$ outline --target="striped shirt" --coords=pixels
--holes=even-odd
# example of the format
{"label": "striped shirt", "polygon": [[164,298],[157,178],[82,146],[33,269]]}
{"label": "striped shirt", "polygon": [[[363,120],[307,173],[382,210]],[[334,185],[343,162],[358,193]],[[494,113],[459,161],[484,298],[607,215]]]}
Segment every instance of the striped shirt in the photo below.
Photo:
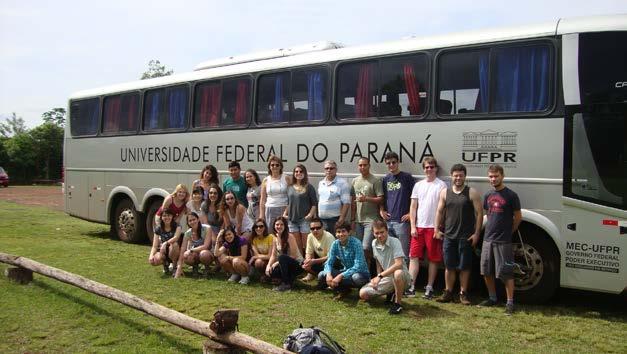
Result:
{"label": "striped shirt", "polygon": [[350,186],[345,179],[336,176],[333,181],[328,181],[325,179],[321,180],[318,185],[318,209],[319,217],[323,219],[337,217],[341,215],[341,209],[342,205],[351,203],[350,190]]}

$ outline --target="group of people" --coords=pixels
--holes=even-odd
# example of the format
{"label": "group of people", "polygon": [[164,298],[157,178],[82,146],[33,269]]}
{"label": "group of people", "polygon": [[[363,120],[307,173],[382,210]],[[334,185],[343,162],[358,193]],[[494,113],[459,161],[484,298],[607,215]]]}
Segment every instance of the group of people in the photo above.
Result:
{"label": "group of people", "polygon": [[255,170],[247,169],[242,177],[240,163],[233,161],[228,166],[230,175],[219,187],[217,169],[209,164],[201,171],[199,179],[193,182],[191,197],[185,185],[178,185],[158,211],[149,262],[153,265],[163,265],[165,271],[177,278],[183,275],[183,264],[191,265],[193,274],[199,274],[201,264],[205,276],[220,269],[228,274],[228,281],[248,284],[252,275],[257,273],[261,281],[274,281],[274,291],[290,290],[298,276],[304,274],[303,281],[316,281],[319,289],[332,289],[338,300],[348,295],[353,287],[359,289],[359,297],[366,301],[385,294],[390,305],[389,314],[402,313],[401,298],[416,296],[416,282],[422,258],[428,260],[428,276],[423,299],[434,298],[434,284],[440,264],[445,266],[445,289],[436,302],[451,302],[456,297],[453,293],[458,273],[460,280],[459,302],[465,305],[471,304],[467,294],[473,251],[480,239],[484,210],[488,218],[483,238],[480,268],[490,295],[480,306],[496,306],[495,276],[504,282],[507,296],[506,313],[513,314],[514,270],[512,235],[522,220],[518,195],[503,184],[504,170],[500,165],[489,166],[488,177],[493,189],[482,198],[475,189],[466,185],[466,167],[461,164],[452,165],[450,172],[450,186],[437,177],[438,165],[435,158],[426,156],[421,163],[425,178],[416,182],[411,174],[400,170],[398,153],[389,152],[383,157],[389,172],[381,179],[370,173],[370,159],[361,156],[357,165],[360,175],[350,181],[337,176],[337,164],[330,160],[324,163],[324,177],[315,188],[310,184],[306,167],[298,163],[289,175],[283,172],[283,161],[277,156],[269,156],[267,177],[261,180]]}

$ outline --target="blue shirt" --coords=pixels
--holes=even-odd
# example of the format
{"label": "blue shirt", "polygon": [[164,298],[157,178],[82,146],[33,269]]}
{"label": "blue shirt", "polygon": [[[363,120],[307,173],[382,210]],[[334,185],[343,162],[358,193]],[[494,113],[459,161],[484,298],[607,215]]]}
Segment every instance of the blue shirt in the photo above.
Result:
{"label": "blue shirt", "polygon": [[336,176],[333,181],[328,182],[325,178],[319,182],[318,189],[318,211],[319,217],[325,219],[341,216],[341,209],[342,205],[349,204],[351,203],[350,191],[350,187],[348,183],[345,179]]}
{"label": "blue shirt", "polygon": [[340,260],[343,267],[341,270],[344,278],[349,278],[355,273],[369,273],[368,267],[366,263],[361,241],[349,235],[346,247],[342,246],[339,239],[337,239],[333,242],[327,255],[328,258],[324,266],[324,270],[327,274],[331,273],[334,264],[336,260]]}

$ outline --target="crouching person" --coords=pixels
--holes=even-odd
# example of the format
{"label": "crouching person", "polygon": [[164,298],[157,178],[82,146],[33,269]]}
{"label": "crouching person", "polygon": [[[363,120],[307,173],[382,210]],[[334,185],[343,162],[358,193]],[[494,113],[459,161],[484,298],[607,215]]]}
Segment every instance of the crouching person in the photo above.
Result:
{"label": "crouching person", "polygon": [[227,281],[232,282],[237,282],[239,279],[239,283],[245,285],[249,283],[249,265],[247,261],[248,251],[248,243],[245,237],[236,236],[234,225],[226,227],[218,239],[218,248],[216,252],[220,265],[224,271],[231,274]]}
{"label": "crouching person", "polygon": [[360,289],[360,298],[365,301],[368,301],[375,297],[392,293],[392,304],[389,310],[389,314],[399,314],[402,310],[401,301],[404,291],[409,288],[411,281],[411,277],[404,261],[404,253],[400,242],[398,239],[388,236],[388,231],[387,224],[383,221],[379,220],[375,220],[372,224],[373,233],[375,238],[372,243],[373,255],[376,261],[378,274],[367,284]]}
{"label": "crouching person", "polygon": [[310,281],[316,279],[316,276],[324,269],[324,265],[327,260],[327,255],[332,243],[335,241],[335,237],[330,233],[323,229],[323,224],[321,220],[317,218],[313,218],[310,223],[310,232],[308,235],[306,244],[305,259],[303,263],[302,268],[308,273],[306,277],[301,280],[306,281]]}
{"label": "crouching person", "polygon": [[177,268],[175,274],[175,279],[184,274],[182,268],[183,263],[192,266],[192,270],[194,276],[198,275],[200,263],[204,265],[204,275],[208,277],[209,271],[209,266],[214,259],[213,255],[211,251],[212,247],[212,232],[210,226],[202,224],[196,212],[192,212],[186,216],[189,228],[185,233],[181,247],[185,250],[183,254],[179,259]]}
{"label": "crouching person", "polygon": [[178,241],[180,237],[181,228],[174,220],[174,215],[167,209],[162,212],[159,224],[154,231],[152,248],[148,260],[150,264],[154,266],[163,265],[163,272],[166,274],[170,274],[170,265],[172,264],[176,265],[179,257],[180,250]]}
{"label": "crouching person", "polygon": [[341,224],[336,229],[336,239],[331,245],[326,263],[324,265],[324,270],[320,272],[318,276],[319,284],[323,284],[331,288],[335,294],[334,299],[339,300],[343,298],[350,293],[351,288],[360,288],[368,282],[370,277],[361,241],[356,238],[349,235],[351,229],[349,224]]}

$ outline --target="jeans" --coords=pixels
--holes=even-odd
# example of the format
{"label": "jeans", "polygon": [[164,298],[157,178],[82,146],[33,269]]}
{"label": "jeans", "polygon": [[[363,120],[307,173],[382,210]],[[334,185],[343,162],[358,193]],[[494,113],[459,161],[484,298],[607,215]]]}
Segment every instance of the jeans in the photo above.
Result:
{"label": "jeans", "polygon": [[278,258],[279,265],[273,268],[271,275],[271,278],[280,278],[282,283],[292,285],[297,276],[303,272],[301,264],[293,258],[287,255],[281,254]]}
{"label": "jeans", "polygon": [[326,230],[327,231],[333,235],[335,235],[336,222],[337,223],[339,219],[339,217],[333,217],[331,218],[321,218],[321,220],[323,223]]}
{"label": "jeans", "polygon": [[[360,288],[364,285],[370,281],[370,274],[366,273],[355,272],[348,278],[344,277],[337,288],[334,289],[334,291],[340,291],[347,290],[351,288]],[[318,281],[319,285],[324,284],[326,287],[326,278],[327,274],[325,271],[321,271],[318,275]],[[332,269],[331,273],[332,277],[334,277],[343,272],[337,269]]]}
{"label": "jeans", "polygon": [[409,258],[410,234],[410,222],[398,222],[388,221],[387,226],[388,224],[388,231],[389,235],[398,239],[401,243],[402,248],[407,262]]}
{"label": "jeans", "polygon": [[374,238],[372,231],[372,222],[366,222],[362,223],[358,221],[355,225],[356,237],[362,241],[362,246],[364,250],[372,250],[372,242]]}

